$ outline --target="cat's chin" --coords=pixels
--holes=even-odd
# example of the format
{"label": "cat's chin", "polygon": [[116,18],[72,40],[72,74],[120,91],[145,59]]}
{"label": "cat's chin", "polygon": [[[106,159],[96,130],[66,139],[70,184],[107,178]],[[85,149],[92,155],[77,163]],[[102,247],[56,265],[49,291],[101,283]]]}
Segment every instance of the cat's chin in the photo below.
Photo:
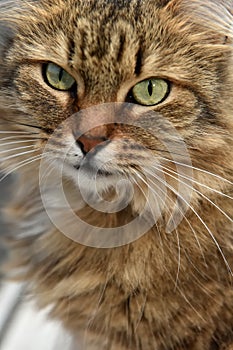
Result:
{"label": "cat's chin", "polygon": [[83,193],[89,195],[95,193],[99,193],[100,194],[105,193],[112,189],[117,187],[120,180],[122,180],[120,175],[114,171],[100,170],[96,170],[95,168],[88,164],[84,166],[77,165],[63,164],[63,173],[65,177],[71,180],[76,188],[77,188]]}

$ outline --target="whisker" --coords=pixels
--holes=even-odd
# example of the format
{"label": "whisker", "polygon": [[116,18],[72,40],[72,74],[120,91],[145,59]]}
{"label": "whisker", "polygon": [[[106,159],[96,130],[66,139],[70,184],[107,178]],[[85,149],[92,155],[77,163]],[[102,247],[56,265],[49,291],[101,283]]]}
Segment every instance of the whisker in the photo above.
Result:
{"label": "whisker", "polygon": [[[147,195],[140,184],[136,181],[136,178],[135,180],[133,176],[131,179],[132,180],[133,180],[136,185],[137,186],[138,186],[140,190],[143,194],[145,199],[147,200],[148,195],[147,197]],[[131,169],[136,175],[138,177],[141,179],[141,177],[139,173],[135,169]],[[153,213],[153,210],[149,202],[147,201],[149,207],[152,213]],[[157,195],[157,194],[156,192],[156,196],[160,198],[161,200],[161,196]],[[147,184],[146,184],[147,186],[149,185]]]}
{"label": "whisker", "polygon": [[[216,246],[225,263],[226,266],[231,275],[233,276],[233,273],[229,264],[221,248],[219,243],[207,225],[203,220],[199,214],[197,212],[186,200],[183,196],[181,196],[179,192],[178,192],[171,186],[167,183],[165,185],[175,194],[183,201],[186,203],[193,212],[203,225],[206,229]],[[155,177],[158,180],[162,183],[164,184],[164,181]],[[153,176],[149,171],[148,174],[152,175]]]}
{"label": "whisker", "polygon": [[41,160],[42,159],[42,155],[38,155],[33,157],[32,157],[26,160],[20,162],[16,164],[16,165],[13,169],[9,169],[9,171],[6,169],[2,170],[2,172],[6,173],[0,178],[0,182],[4,180],[4,179],[15,171],[22,167],[32,163],[33,162],[37,160]]}
{"label": "whisker", "polygon": [[18,154],[14,154],[14,155],[2,158],[1,159],[2,161],[6,161],[10,159],[16,158],[20,156],[26,155],[28,154],[37,152],[37,150],[33,149],[33,150],[22,152]]}
{"label": "whisker", "polygon": [[[183,219],[186,221],[190,228],[194,236],[201,253],[202,256],[206,266],[207,267],[206,259],[205,258],[202,247],[201,246],[200,242],[195,230],[193,228],[189,220],[184,216]],[[164,193],[160,187],[157,184],[153,183],[153,186],[155,186],[161,191]],[[156,176],[154,175],[156,174],[150,174],[158,180],[160,181],[161,179]],[[160,171],[161,173],[162,171],[162,170],[156,167],[154,167],[155,169]],[[182,215],[183,213],[179,207],[177,208]],[[171,197],[167,196],[168,199],[174,204],[174,202],[169,198]],[[150,186],[149,186],[151,189],[153,192],[153,188]],[[144,180],[145,184],[147,183]],[[170,209],[169,212],[170,213],[171,213]],[[188,179],[190,180],[189,177]],[[174,223],[173,219],[172,220]],[[185,182],[184,184],[186,184]],[[149,185],[148,183],[147,185]]]}
{"label": "whisker", "polygon": [[[204,198],[216,208],[230,221],[233,222],[233,219],[226,214],[220,207],[205,195],[201,192],[192,186],[181,180],[167,172],[159,169],[159,168],[152,166],[158,171],[159,171],[163,172],[172,178],[178,180],[176,181],[180,182],[192,190],[200,195]],[[166,167],[163,168],[166,169]],[[179,174],[178,174],[179,176],[181,175]],[[231,196],[230,199],[232,199]]]}
{"label": "whisker", "polygon": [[[202,254],[204,260],[205,262],[205,259],[202,248],[196,233],[191,224],[189,220],[184,216],[184,219],[187,223],[192,231]],[[147,186],[161,199],[161,198],[157,192],[142,178],[139,173],[137,173],[137,177],[138,175],[140,178],[145,184]],[[153,183],[153,186],[157,187],[161,191],[166,195],[166,194],[157,184]],[[166,197],[173,203],[174,205],[174,203],[170,197],[168,196]],[[178,210],[182,213],[183,213],[179,207],[178,206]],[[168,209],[168,213],[171,213],[171,209]],[[159,178],[158,179],[159,181]]]}
{"label": "whisker", "polygon": [[[194,237],[200,250],[204,262],[206,267],[207,267],[206,259],[205,258],[202,247],[201,246],[200,242],[196,233],[191,224],[189,220],[184,216],[184,220],[186,221],[194,235]],[[138,172],[134,171],[139,178],[148,186],[151,191],[155,193],[155,195],[159,197],[161,200],[161,198],[157,192],[144,180]],[[158,190],[161,191],[166,195],[166,194],[157,184],[153,183],[153,185],[160,189]],[[172,200],[169,196],[166,197],[174,204]],[[180,265],[178,265],[178,272],[177,276],[178,276],[180,267]],[[171,212],[171,211],[169,208],[168,211],[169,215]],[[182,212],[179,207],[178,209],[182,214]],[[178,278],[176,278],[177,283],[178,283]],[[177,230],[176,229],[176,234],[178,234]],[[167,205],[166,207],[168,208]],[[132,170],[134,170],[133,168]],[[177,286],[177,284],[175,285]]]}
{"label": "whisker", "polygon": [[[26,138],[32,135],[30,135],[30,134],[28,135],[18,135],[10,136],[2,138],[0,138],[0,142],[10,140],[14,140],[16,141],[20,139],[24,139],[26,142]],[[35,138],[34,136],[34,140],[36,140],[40,138]]]}
{"label": "whisker", "polygon": [[[177,229],[175,229],[176,234],[177,238],[178,254],[178,264],[176,277],[176,281],[175,290],[176,290],[178,283],[180,270],[181,262],[181,251],[179,235]],[[156,196],[157,197],[161,200],[162,200],[161,196],[156,192],[155,192],[151,186],[147,183],[146,182],[137,171],[133,169],[136,174],[146,185]],[[142,189],[140,185],[138,183],[138,185],[143,192],[143,193],[146,199],[147,197],[145,193]],[[172,214],[171,213],[171,211],[165,203],[166,209],[167,207],[168,213]],[[160,188],[159,190],[163,192],[166,196],[166,193]],[[149,205],[152,212],[153,214],[153,210],[150,205]],[[168,196],[166,197],[171,201],[172,201]],[[154,184],[157,188],[159,186],[155,184]]]}
{"label": "whisker", "polygon": [[14,119],[14,121],[6,119],[5,117],[4,120],[5,121],[8,123],[10,123],[14,125],[14,126],[17,125],[23,126],[30,127],[34,129],[38,129],[42,130],[43,128],[41,126],[37,125],[33,125],[25,123],[15,121]]}
{"label": "whisker", "polygon": [[27,131],[29,132],[23,131],[0,131],[0,134],[15,134],[26,135],[35,134],[39,134],[35,132],[31,132]]}
{"label": "whisker", "polygon": [[[5,150],[0,152],[0,154],[8,153],[10,152],[14,152],[18,150],[31,148],[35,148],[34,147],[33,145],[27,145],[29,146],[25,146],[9,149]],[[19,154],[14,154],[14,156],[16,156]],[[0,158],[3,159],[5,158]]]}
{"label": "whisker", "polygon": [[[6,143],[0,143],[0,146],[6,146],[14,144],[25,143],[32,142],[36,140],[34,139],[27,139],[29,140],[14,141]],[[1,138],[0,141],[3,141]]]}
{"label": "whisker", "polygon": [[175,286],[174,290],[176,291],[178,287],[179,276],[180,272],[181,264],[181,248],[179,235],[177,229],[175,229],[176,234],[177,238],[178,254],[178,264],[176,278],[175,282]]}
{"label": "whisker", "polygon": [[[203,272],[203,270],[198,269],[198,267],[194,264],[189,255],[188,255],[186,250],[184,250],[184,253],[189,262],[197,273],[203,278],[206,279],[207,277],[211,280],[213,281],[213,279],[208,275],[208,271],[207,274]],[[194,275],[196,274],[192,273],[193,276],[196,276]]]}
{"label": "whisker", "polygon": [[[136,185],[137,186],[138,186],[140,190],[143,194],[145,199],[147,199],[147,196],[142,187],[136,180],[136,179],[133,178],[135,177],[131,177],[131,181],[132,179],[133,181]],[[158,227],[157,223],[155,223],[159,233],[160,238],[160,242],[163,246],[163,243],[161,233]],[[135,173],[137,177],[140,177],[140,175],[135,169],[131,169],[134,170]],[[152,213],[153,213],[153,210],[149,202],[148,205]],[[160,199],[162,198],[158,195]],[[167,209],[169,210],[168,206]]]}
{"label": "whisker", "polygon": [[[46,174],[44,170],[43,171],[43,177],[40,178],[42,182],[42,179],[45,183],[45,181],[50,174],[51,174],[54,169],[55,168],[53,163],[55,163],[56,159],[52,159],[49,164],[47,164],[46,170]],[[41,192],[41,189],[40,190]]]}
{"label": "whisker", "polygon": [[[159,235],[160,244],[162,249],[164,259],[165,259],[164,244],[164,240],[163,242],[161,231],[157,223],[156,221],[155,224],[157,231]],[[129,179],[133,180],[133,181],[139,188],[143,194],[145,199],[147,198],[147,195],[140,184],[136,181],[133,176]],[[144,182],[149,189],[157,196],[155,197],[159,197],[162,202],[162,199],[160,195],[156,192],[151,187],[149,184],[144,181]],[[140,174],[136,169],[132,169],[136,175],[136,177],[137,177],[141,178]],[[166,203],[165,206],[169,214],[170,213],[171,215],[171,210]],[[150,209],[153,214],[153,210],[149,202],[148,204]],[[166,194],[162,189],[162,193],[166,195]],[[172,200],[168,197],[168,198],[170,201]],[[156,183],[155,186],[157,187]],[[142,178],[141,180],[143,180]]]}
{"label": "whisker", "polygon": [[[197,184],[198,185],[208,189],[214,192],[230,199],[233,200],[233,197],[230,196],[222,192],[210,187],[207,185],[201,183],[192,178],[189,178],[189,177],[179,173],[179,178],[180,177],[184,178],[192,182]],[[167,167],[163,165],[162,166],[162,167],[170,172],[172,172],[174,174],[178,174],[178,173],[173,170],[169,167]]]}
{"label": "whisker", "polygon": [[97,304],[93,312],[87,322],[87,324],[85,328],[84,337],[84,342],[86,342],[87,338],[87,334],[89,329],[90,329],[93,322],[97,314],[100,307],[102,301],[104,297],[104,294],[107,288],[107,286],[109,282],[108,276],[106,276],[106,278],[102,288],[101,289],[101,290]]}
{"label": "whisker", "polygon": [[[178,290],[180,294],[184,299],[187,303],[192,309],[196,314],[202,321],[206,322],[207,321],[203,318],[202,314],[200,314],[186,296],[179,286],[177,286],[177,290]],[[167,269],[167,272],[174,284],[176,283],[173,277]]]}
{"label": "whisker", "polygon": [[175,164],[190,168],[198,171],[201,172],[205,173],[209,175],[217,178],[228,183],[233,185],[233,182],[230,181],[217,174],[215,174],[206,170],[192,166],[193,165],[190,165],[180,162],[175,161],[167,158],[161,157],[159,157],[159,158]]}
{"label": "whisker", "polygon": [[196,232],[192,226],[190,220],[188,220],[184,215],[184,220],[186,221],[190,228],[193,234],[198,246],[202,256],[206,269],[208,267],[204,253],[202,247],[200,243],[200,241]]}

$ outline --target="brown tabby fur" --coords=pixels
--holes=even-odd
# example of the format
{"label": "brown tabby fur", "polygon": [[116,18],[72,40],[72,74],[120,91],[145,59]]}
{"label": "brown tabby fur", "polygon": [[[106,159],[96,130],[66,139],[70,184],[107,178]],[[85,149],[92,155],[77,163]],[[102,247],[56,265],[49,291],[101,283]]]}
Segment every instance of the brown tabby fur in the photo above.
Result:
{"label": "brown tabby fur", "polygon": [[[0,44],[0,103],[1,131],[11,131],[2,135],[1,149],[9,151],[8,141],[34,140],[20,145],[34,145],[36,155],[41,153],[45,142],[59,123],[81,109],[104,102],[124,102],[128,91],[138,82],[149,77],[157,76],[171,80],[172,87],[169,97],[153,108],[173,124],[187,144],[193,166],[194,186],[204,197],[194,190],[191,203],[204,222],[190,209],[176,230],[170,234],[165,232],[166,213],[143,237],[127,245],[109,249],[87,247],[70,240],[49,223],[49,228],[42,228],[47,216],[41,206],[38,185],[39,160],[18,168],[20,175],[14,202],[7,211],[15,226],[16,235],[12,251],[13,266],[25,267],[22,278],[28,278],[40,306],[52,305],[51,316],[62,320],[65,327],[76,337],[84,339],[83,349],[125,350],[130,349],[153,350],[233,350],[233,296],[232,281],[233,255],[232,222],[223,214],[232,215],[232,189],[233,169],[232,145],[233,121],[233,46],[229,23],[233,23],[233,1],[138,0],[41,0],[30,3],[19,0],[20,7],[10,1],[0,4],[1,39]],[[41,75],[42,62],[55,62],[75,77],[79,85],[78,98],[52,89],[45,84]],[[137,213],[144,199],[140,190],[130,207],[118,214],[102,214],[86,206],[77,214],[97,226],[112,227],[124,223]],[[139,140],[157,155],[153,137],[142,135],[136,129],[123,132],[133,140]],[[123,150],[119,142],[118,152],[125,155],[123,160],[129,174],[132,154],[140,158],[140,150]],[[3,169],[9,170],[20,161],[29,159],[27,154],[1,162]],[[67,189],[71,194],[75,185],[67,181]],[[25,238],[16,238],[27,229],[30,234]],[[29,132],[29,134],[14,134],[13,131]],[[206,224],[216,240],[207,232]]]}

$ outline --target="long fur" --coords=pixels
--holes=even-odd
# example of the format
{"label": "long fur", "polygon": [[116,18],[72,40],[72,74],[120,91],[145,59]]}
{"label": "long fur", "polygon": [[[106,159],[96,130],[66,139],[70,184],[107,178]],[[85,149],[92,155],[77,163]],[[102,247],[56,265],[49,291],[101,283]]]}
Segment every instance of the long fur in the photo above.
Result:
{"label": "long fur", "polygon": [[[233,346],[233,301],[232,278],[233,259],[232,196],[233,164],[232,151],[233,113],[232,1],[173,0],[169,1],[41,0],[37,1],[1,1],[0,6],[0,119],[1,155],[5,176],[17,170],[19,177],[14,200],[6,210],[7,219],[13,226],[10,267],[19,277],[30,281],[30,290],[41,307],[52,305],[51,317],[58,318],[81,344],[83,349],[124,350],[128,349],[159,350],[231,350]],[[103,132],[123,135],[117,143],[105,147],[109,154],[114,154],[109,167],[119,173],[125,173],[134,188],[134,197],[126,208],[116,213],[105,213],[94,209],[83,201],[74,180],[76,172],[64,177],[64,189],[79,218],[96,229],[118,227],[126,224],[139,215],[145,204],[145,199],[148,189],[158,200],[155,173],[151,159],[165,159],[161,163],[165,173],[167,195],[163,213],[159,220],[140,238],[126,245],[110,248],[97,248],[75,242],[64,235],[48,218],[42,202],[39,186],[39,173],[42,154],[46,148],[53,156],[47,156],[47,190],[53,189],[57,171],[53,160],[64,156],[63,149],[68,144],[67,129],[70,124],[62,124],[77,112],[104,103],[124,103],[128,92],[136,83],[150,77],[159,77],[169,80],[172,85],[169,98],[151,109],[153,113],[141,114],[146,131],[136,127],[122,126],[118,129],[109,127]],[[171,233],[167,233],[166,227],[177,198],[177,167],[155,136],[159,131],[159,121],[161,116],[174,126],[185,143],[192,163],[192,194],[185,217]],[[53,62],[67,70],[78,82],[78,98],[52,89],[44,82],[41,65],[46,62]],[[103,198],[111,200],[117,195],[104,177],[100,186]],[[61,211],[59,216],[69,231],[80,233],[80,227]],[[49,143],[51,133],[60,125],[66,125],[53,140]],[[51,203],[58,211],[60,201],[59,190]],[[183,168],[188,169],[181,154],[180,162]],[[124,136],[133,141],[128,145],[124,145]],[[149,169],[147,175],[139,170],[145,166]],[[179,201],[181,207],[186,204],[182,196]],[[98,156],[107,157],[104,149]],[[138,141],[143,148],[132,146]],[[156,201],[151,200],[150,205],[154,206]],[[88,123],[92,120],[90,113]]]}

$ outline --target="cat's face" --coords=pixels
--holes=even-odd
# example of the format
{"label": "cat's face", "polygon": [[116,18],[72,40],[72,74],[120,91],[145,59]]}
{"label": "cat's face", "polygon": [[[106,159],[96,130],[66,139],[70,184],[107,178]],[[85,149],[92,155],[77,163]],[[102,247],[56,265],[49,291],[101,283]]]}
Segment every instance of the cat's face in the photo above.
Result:
{"label": "cat's face", "polygon": [[[43,152],[46,141],[51,140],[46,149],[48,161],[63,160],[65,174],[76,181],[79,167],[82,171],[77,184],[89,191],[94,190],[93,173],[98,175],[98,182],[102,190],[108,190],[124,177],[131,178],[134,185],[138,184],[143,192],[147,186],[140,169],[146,166],[151,177],[156,172],[158,159],[166,168],[169,183],[174,186],[177,170],[174,163],[178,162],[206,170],[197,174],[197,180],[206,185],[210,180],[206,172],[221,173],[221,169],[229,169],[230,135],[232,131],[231,108],[232,89],[231,46],[227,17],[224,26],[219,15],[224,6],[213,3],[213,14],[208,13],[208,7],[197,1],[195,10],[185,1],[159,2],[155,0],[146,2],[136,1],[59,1],[34,3],[11,15],[9,22],[18,24],[17,33],[11,42],[6,42],[2,50],[3,62],[0,73],[1,80],[0,95],[1,118],[6,119],[5,128],[35,133],[35,139],[30,143],[36,148],[34,156]],[[215,178],[211,178],[213,186],[217,186]],[[168,142],[173,142],[172,151],[169,147]]]}

